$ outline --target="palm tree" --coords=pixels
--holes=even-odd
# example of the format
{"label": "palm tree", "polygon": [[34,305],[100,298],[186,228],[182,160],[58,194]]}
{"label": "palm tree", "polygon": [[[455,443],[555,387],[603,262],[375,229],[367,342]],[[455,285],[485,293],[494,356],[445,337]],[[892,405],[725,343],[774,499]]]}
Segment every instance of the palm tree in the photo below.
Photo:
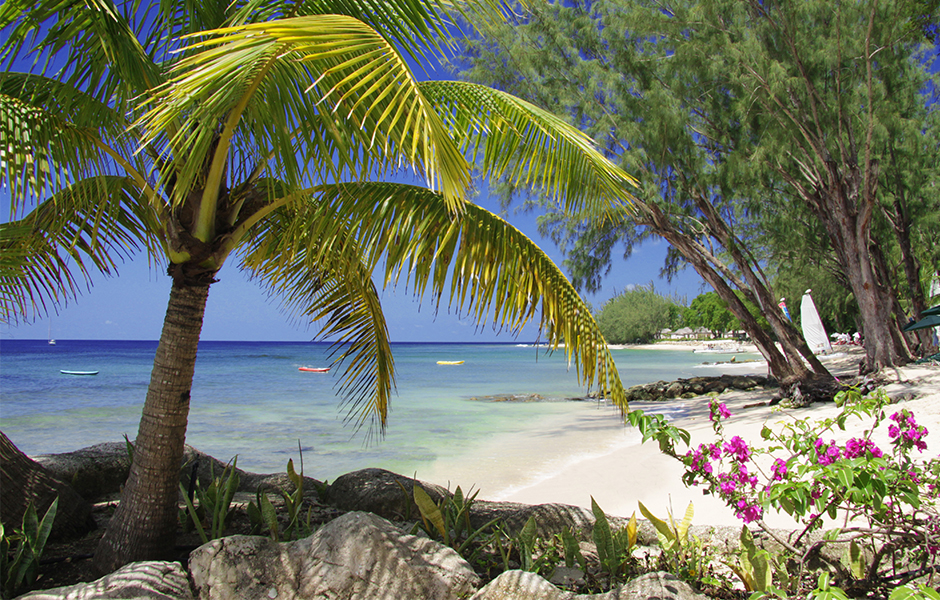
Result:
{"label": "palm tree", "polygon": [[[7,0],[0,9],[5,70],[0,79],[0,156],[12,201],[12,217],[1,229],[0,301],[5,319],[29,319],[70,298],[97,272],[111,273],[125,257],[143,250],[173,278],[170,296],[137,438],[133,464],[120,504],[96,553],[96,567],[106,572],[128,562],[159,556],[171,546],[176,523],[178,482],[196,354],[208,291],[229,256],[299,316],[324,323],[320,335],[336,341],[342,380],[341,393],[353,422],[383,432],[395,368],[376,286],[404,281],[417,296],[427,296],[516,331],[540,311],[542,332],[557,347],[560,341],[586,384],[595,383],[625,412],[622,385],[590,312],[554,264],[531,242],[506,222],[466,200],[473,167],[490,177],[534,188],[568,209],[596,208],[630,201],[624,187],[633,181],[598,154],[589,139],[546,112],[506,94],[466,82],[417,81],[408,64],[425,64],[443,50],[457,16],[471,14],[500,19],[496,4],[478,0],[205,1],[113,4],[112,0]],[[425,179],[425,187],[400,183],[399,170],[408,167]],[[31,59],[31,73],[17,71]]]}

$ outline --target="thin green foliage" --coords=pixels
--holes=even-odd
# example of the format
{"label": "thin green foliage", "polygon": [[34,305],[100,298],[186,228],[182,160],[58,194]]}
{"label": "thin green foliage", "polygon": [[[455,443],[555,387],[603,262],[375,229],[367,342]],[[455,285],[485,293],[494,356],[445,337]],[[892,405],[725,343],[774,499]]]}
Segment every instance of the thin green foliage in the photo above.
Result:
{"label": "thin green foliage", "polygon": [[470,513],[479,491],[466,496],[458,485],[453,495],[443,497],[439,503],[435,503],[421,486],[414,482],[413,489],[413,497],[419,509],[421,520],[419,524],[429,536],[442,540],[444,544],[453,548],[463,555],[475,542],[479,543],[499,520],[495,518],[476,529],[471,523]]}
{"label": "thin green foliage", "polygon": [[303,518],[304,484],[304,471],[302,450],[298,440],[298,448],[300,459],[300,472],[295,471],[292,458],[287,461],[287,475],[294,488],[293,492],[289,493],[279,489],[286,513],[286,525],[282,528],[278,519],[276,508],[267,495],[267,491],[259,487],[256,493],[256,500],[249,503],[246,510],[253,530],[257,532],[267,530],[271,538],[276,541],[304,538],[313,532],[312,521],[312,507],[307,510],[306,519]]}
{"label": "thin green foliage", "polygon": [[203,543],[222,537],[227,526],[229,519],[234,512],[232,501],[240,483],[240,478],[236,470],[237,456],[224,469],[219,477],[216,477],[210,468],[211,482],[204,488],[198,485],[194,488],[198,506],[191,497],[181,482],[180,489],[186,506],[186,511],[190,518]]}
{"label": "thin green foliage", "polygon": [[0,524],[0,588],[4,597],[11,598],[20,594],[36,580],[39,563],[54,522],[58,505],[58,497],[55,498],[40,521],[35,507],[32,502],[29,503],[23,517],[22,526],[10,534],[6,532],[2,524]]}
{"label": "thin green foliage", "polygon": [[638,528],[636,516],[632,515],[626,527],[617,531],[613,531],[604,512],[593,498],[591,498],[592,509],[595,519],[592,536],[596,546],[601,567],[605,571],[614,579],[618,579],[627,574],[629,565],[633,560],[633,551],[636,545]]}

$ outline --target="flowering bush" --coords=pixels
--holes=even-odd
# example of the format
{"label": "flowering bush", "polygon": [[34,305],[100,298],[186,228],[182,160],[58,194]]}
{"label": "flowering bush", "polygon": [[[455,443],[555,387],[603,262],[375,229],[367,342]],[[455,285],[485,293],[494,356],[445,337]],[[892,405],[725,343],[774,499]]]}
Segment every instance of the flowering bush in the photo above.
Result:
{"label": "flowering bush", "polygon": [[[830,565],[848,584],[889,589],[937,569],[940,550],[940,519],[936,504],[940,472],[940,456],[926,456],[928,432],[906,408],[885,416],[889,399],[880,391],[866,397],[851,389],[836,396],[842,412],[832,419],[797,419],[785,424],[779,432],[765,426],[761,433],[764,444],[756,447],[737,436],[726,439],[722,423],[732,417],[726,406],[713,399],[709,408],[716,441],[679,453],[674,443],[687,438],[659,418],[638,416],[635,421],[647,421],[641,429],[645,439],[658,439],[662,450],[685,463],[684,483],[705,486],[705,492],[719,496],[744,523],[755,523],[777,539],[797,565],[803,565],[810,552],[826,542],[848,549],[849,565],[838,563]],[[761,520],[767,510],[786,512],[802,525],[802,531],[792,540],[779,539]],[[841,444],[833,439],[833,432],[855,417],[871,420],[871,428]],[[875,430],[887,420],[890,447],[879,448],[871,438]],[[821,540],[809,541],[808,532],[822,528],[827,515],[835,527]]]}

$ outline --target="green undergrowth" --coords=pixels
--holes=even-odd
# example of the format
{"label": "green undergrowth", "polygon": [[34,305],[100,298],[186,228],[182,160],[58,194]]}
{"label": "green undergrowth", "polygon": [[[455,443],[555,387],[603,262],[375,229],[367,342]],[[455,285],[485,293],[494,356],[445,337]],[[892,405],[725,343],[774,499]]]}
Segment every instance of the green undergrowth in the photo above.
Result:
{"label": "green undergrowth", "polygon": [[[512,527],[497,518],[480,524],[472,518],[478,493],[459,488],[436,501],[415,480],[410,491],[399,482],[408,506],[417,506],[418,514],[404,516],[414,534],[428,537],[454,549],[469,562],[485,582],[513,568],[537,573],[561,588],[583,594],[609,591],[646,572],[669,571],[699,591],[714,598],[839,600],[846,597],[892,600],[938,600],[940,537],[937,498],[940,481],[940,459],[922,457],[927,432],[907,410],[891,411],[882,391],[867,396],[850,389],[836,398],[843,411],[831,420],[792,419],[778,433],[765,427],[760,440],[725,439],[722,423],[732,417],[722,403],[711,402],[716,442],[680,451],[690,441],[689,434],[668,424],[661,416],[631,412],[631,420],[646,440],[656,441],[664,453],[684,462],[686,485],[699,485],[720,498],[744,522],[733,550],[693,534],[694,505],[690,504],[680,516],[638,503],[638,512],[655,530],[656,541],[647,546],[639,544],[636,512],[623,527],[615,527],[592,497],[594,523],[589,536],[566,529],[546,534],[535,517]],[[277,506],[262,489],[247,507],[254,531],[278,540],[297,539],[313,532],[309,506],[304,513],[304,480],[289,461],[286,471],[295,491],[277,491]],[[208,539],[223,534],[233,492],[238,484],[233,464],[190,496],[186,510],[199,533]],[[766,511],[782,511],[794,517],[804,528],[784,540],[762,522]],[[844,444],[836,444],[829,435],[852,418],[872,418],[872,427]],[[878,449],[871,440],[872,432],[881,422],[889,426],[891,448]],[[823,532],[821,515],[849,515],[853,518]]]}

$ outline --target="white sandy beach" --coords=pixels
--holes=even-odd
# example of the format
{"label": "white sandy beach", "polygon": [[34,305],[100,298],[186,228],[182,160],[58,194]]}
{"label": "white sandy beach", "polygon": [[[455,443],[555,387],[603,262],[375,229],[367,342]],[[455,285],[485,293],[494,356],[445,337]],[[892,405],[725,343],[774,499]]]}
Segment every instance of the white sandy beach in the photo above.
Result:
{"label": "white sandy beach", "polygon": [[[430,470],[417,474],[417,478],[445,485],[479,488],[481,499],[519,502],[528,504],[561,503],[589,508],[592,495],[607,513],[626,517],[637,510],[637,500],[664,517],[668,508],[681,515],[691,500],[695,508],[694,524],[736,525],[741,523],[721,501],[682,484],[683,467],[679,462],[660,453],[655,443],[638,444],[639,434],[620,420],[617,410],[586,402],[574,417],[561,417],[536,431],[521,426],[518,434],[502,436],[475,450],[476,461],[434,464]],[[834,416],[836,405],[816,403],[805,409],[776,409],[766,405],[773,393],[769,391],[732,392],[723,393],[720,397],[733,415],[726,423],[727,436],[739,435],[750,443],[759,443],[761,427],[794,418]],[[927,456],[936,456],[940,445],[940,367],[912,366],[895,370],[886,389],[891,398],[913,394],[915,398],[897,404],[914,412],[918,422],[929,430]],[[666,413],[673,423],[691,432],[693,446],[713,440],[706,396],[663,403],[632,403],[630,408]],[[836,376],[856,374],[863,351],[857,347],[837,347],[836,354],[823,360]],[[766,364],[759,362],[724,365],[730,374],[766,374]],[[849,423],[846,432],[836,431],[830,437],[841,442],[862,432],[870,422]],[[792,523],[786,515],[767,514],[764,519],[772,526],[787,527]],[[874,439],[882,448],[888,447],[886,424]],[[676,344],[656,345],[650,348],[691,350],[694,346]]]}

